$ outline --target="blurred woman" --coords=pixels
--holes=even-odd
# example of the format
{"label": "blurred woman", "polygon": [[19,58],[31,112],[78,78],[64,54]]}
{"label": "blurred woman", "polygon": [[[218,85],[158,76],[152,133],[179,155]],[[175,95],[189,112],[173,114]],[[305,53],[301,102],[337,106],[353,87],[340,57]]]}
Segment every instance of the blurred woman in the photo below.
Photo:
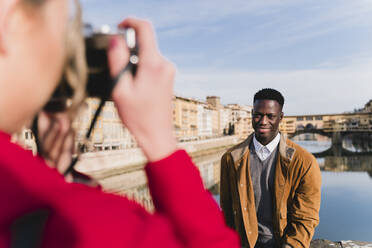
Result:
{"label": "blurred woman", "polygon": [[[56,87],[63,71],[69,62],[69,11],[68,0],[1,0],[0,5],[0,167],[0,247],[24,247],[25,244],[34,247],[212,247],[239,247],[238,238],[224,223],[221,212],[209,193],[204,189],[199,173],[184,150],[176,149],[176,141],[172,133],[171,101],[173,94],[172,90],[175,71],[174,67],[161,56],[157,48],[151,24],[143,20],[128,19],[121,23],[121,27],[133,27],[136,31],[140,48],[138,70],[135,79],[125,73],[120,79],[112,95],[121,119],[135,137],[149,162],[145,168],[150,189],[156,210],[154,214],[148,213],[140,206],[126,198],[104,193],[98,189],[72,183],[67,183],[58,171],[47,166],[45,160],[34,156],[19,146],[10,142],[10,136],[32,121],[48,100]],[[49,123],[52,127],[44,142],[48,148],[50,158],[58,164],[68,164],[71,153],[72,142],[69,122],[61,121],[57,124]],[[111,40],[108,55],[111,74],[114,78],[128,62],[128,50],[123,40],[115,38]],[[75,81],[84,81],[84,75],[80,75]],[[75,84],[76,91],[84,87]]]}

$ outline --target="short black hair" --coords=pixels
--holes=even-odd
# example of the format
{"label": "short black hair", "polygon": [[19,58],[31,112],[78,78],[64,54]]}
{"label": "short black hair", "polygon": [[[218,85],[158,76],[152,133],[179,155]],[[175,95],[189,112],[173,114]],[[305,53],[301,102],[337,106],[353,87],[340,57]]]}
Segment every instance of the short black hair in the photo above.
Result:
{"label": "short black hair", "polygon": [[254,103],[258,100],[273,100],[277,101],[280,105],[282,108],[283,106],[285,101],[283,95],[278,91],[274,89],[270,88],[264,88],[259,91],[254,95],[254,99],[253,103]]}

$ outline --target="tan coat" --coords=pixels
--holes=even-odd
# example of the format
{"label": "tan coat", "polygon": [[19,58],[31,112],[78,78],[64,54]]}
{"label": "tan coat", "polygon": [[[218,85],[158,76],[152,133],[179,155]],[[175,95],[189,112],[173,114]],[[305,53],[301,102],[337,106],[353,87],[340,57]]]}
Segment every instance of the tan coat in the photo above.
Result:
{"label": "tan coat", "polygon": [[[279,153],[275,169],[273,211],[274,234],[277,240],[280,241],[280,246],[285,243],[290,244],[293,248],[304,247],[309,247],[315,228],[319,222],[319,215],[321,192],[321,175],[319,167],[315,158],[308,152],[296,144],[289,140],[284,139],[282,134],[279,146]],[[252,133],[246,140],[230,149],[224,154],[221,160],[221,205],[227,224],[238,232],[241,238],[242,246],[253,248],[258,238],[258,228],[253,188],[250,174],[249,155],[249,146],[253,137]]]}

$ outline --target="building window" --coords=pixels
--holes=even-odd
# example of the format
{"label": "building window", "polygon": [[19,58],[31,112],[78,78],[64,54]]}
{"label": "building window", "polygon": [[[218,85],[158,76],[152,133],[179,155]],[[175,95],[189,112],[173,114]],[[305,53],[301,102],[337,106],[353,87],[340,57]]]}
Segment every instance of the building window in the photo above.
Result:
{"label": "building window", "polygon": [[302,117],[297,117],[297,121],[303,121],[305,119]]}
{"label": "building window", "polygon": [[317,116],[316,115],[315,120],[323,120],[323,117],[321,116]]}
{"label": "building window", "polygon": [[307,115],[306,120],[309,121],[313,120],[313,117],[312,116],[308,116]]}

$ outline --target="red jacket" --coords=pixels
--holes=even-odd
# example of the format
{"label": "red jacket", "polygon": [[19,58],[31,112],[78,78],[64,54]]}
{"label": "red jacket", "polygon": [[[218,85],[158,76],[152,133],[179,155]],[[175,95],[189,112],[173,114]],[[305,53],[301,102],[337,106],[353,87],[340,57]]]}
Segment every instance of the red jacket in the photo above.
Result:
{"label": "red jacket", "polygon": [[204,188],[198,171],[185,151],[180,150],[160,161],[147,164],[146,169],[149,186],[156,210],[155,214],[150,214],[138,204],[123,197],[102,192],[98,189],[88,187],[84,185],[66,183],[61,175],[54,169],[49,168],[44,162],[19,146],[10,142],[10,136],[0,131],[0,247],[10,247],[12,233],[11,228],[20,216],[39,209],[47,210],[49,214],[46,223],[42,236],[42,247],[77,247],[81,248],[124,247],[148,248],[153,247],[174,247],[227,248],[240,247],[237,235],[225,225],[222,214],[211,196]]}

